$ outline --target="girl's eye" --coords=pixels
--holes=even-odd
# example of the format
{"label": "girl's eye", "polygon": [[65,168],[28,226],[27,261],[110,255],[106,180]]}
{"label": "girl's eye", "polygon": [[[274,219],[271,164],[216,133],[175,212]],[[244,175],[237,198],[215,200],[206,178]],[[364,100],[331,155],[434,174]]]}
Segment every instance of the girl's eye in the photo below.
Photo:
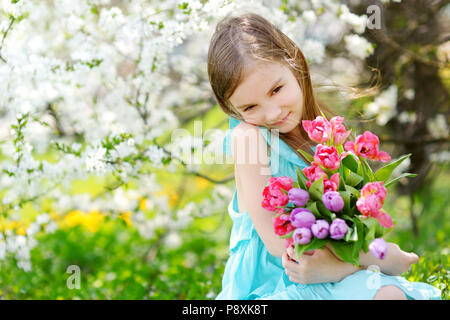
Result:
{"label": "girl's eye", "polygon": [[272,91],[276,93],[280,91],[278,90],[281,90],[282,86],[279,86]]}
{"label": "girl's eye", "polygon": [[244,112],[245,112],[253,108],[255,106],[250,106],[246,108],[245,108]]}

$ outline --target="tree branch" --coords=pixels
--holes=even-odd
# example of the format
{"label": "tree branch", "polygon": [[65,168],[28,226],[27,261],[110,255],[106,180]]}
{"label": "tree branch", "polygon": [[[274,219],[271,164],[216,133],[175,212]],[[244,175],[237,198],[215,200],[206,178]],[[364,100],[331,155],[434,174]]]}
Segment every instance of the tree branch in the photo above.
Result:
{"label": "tree branch", "polygon": [[6,31],[4,32],[2,40],[0,46],[0,61],[1,59],[4,63],[8,63],[7,62],[3,57],[1,54],[2,49],[4,44],[5,38],[6,40],[7,35],[11,28],[15,20],[15,18],[13,17],[10,18],[10,23]]}

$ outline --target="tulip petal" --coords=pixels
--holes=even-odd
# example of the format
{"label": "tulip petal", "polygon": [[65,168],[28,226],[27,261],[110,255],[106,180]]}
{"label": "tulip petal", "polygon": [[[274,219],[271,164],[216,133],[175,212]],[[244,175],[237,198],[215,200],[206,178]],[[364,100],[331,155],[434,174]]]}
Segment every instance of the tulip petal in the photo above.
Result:
{"label": "tulip petal", "polygon": [[393,222],[391,217],[385,212],[380,210],[376,216],[375,218],[377,219],[382,226],[388,228],[392,228],[393,226]]}
{"label": "tulip petal", "polygon": [[382,162],[387,162],[391,160],[391,159],[390,155],[386,152],[382,151],[379,151],[377,155],[377,160],[381,161]]}
{"label": "tulip petal", "polygon": [[354,153],[355,149],[355,145],[354,142],[350,141],[349,141],[345,143],[344,148],[347,151],[353,151]]}

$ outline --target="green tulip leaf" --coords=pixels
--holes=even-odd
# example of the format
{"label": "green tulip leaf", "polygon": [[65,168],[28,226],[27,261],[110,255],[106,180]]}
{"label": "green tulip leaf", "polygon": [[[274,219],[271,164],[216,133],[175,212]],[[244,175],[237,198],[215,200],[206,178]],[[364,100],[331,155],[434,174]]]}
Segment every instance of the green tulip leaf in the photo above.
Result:
{"label": "green tulip leaf", "polygon": [[346,184],[352,186],[350,187],[354,187],[356,186],[365,179],[361,176],[353,172],[350,172],[350,173],[346,179],[345,182]]}
{"label": "green tulip leaf", "polygon": [[309,189],[309,193],[310,193],[312,199],[321,201],[322,200],[323,192],[323,177],[321,177],[321,178],[312,183]]}
{"label": "green tulip leaf", "polygon": [[384,185],[387,188],[395,184],[400,179],[404,177],[416,177],[417,175],[418,174],[408,173],[404,173],[399,176],[391,180]]}
{"label": "green tulip leaf", "polygon": [[342,162],[346,168],[350,169],[352,172],[357,173],[358,173],[358,163],[357,161],[351,153],[349,153],[343,160],[342,158]]}
{"label": "green tulip leaf", "polygon": [[381,181],[385,182],[388,181],[388,180],[395,168],[399,166],[404,160],[411,156],[411,154],[406,154],[408,155],[404,155],[398,159],[382,167],[375,172],[375,177],[376,181]]}
{"label": "green tulip leaf", "polygon": [[301,149],[298,149],[299,152],[304,156],[306,160],[310,162],[310,163],[314,161],[313,156],[312,156],[308,153]]}

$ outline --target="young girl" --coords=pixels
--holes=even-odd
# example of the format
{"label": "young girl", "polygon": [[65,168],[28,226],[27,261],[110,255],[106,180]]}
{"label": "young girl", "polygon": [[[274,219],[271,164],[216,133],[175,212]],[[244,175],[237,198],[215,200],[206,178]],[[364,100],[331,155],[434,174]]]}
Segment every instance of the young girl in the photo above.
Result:
{"label": "young girl", "polygon": [[[302,149],[313,154],[313,144],[301,126],[301,119],[313,119],[324,111],[330,111],[324,106],[319,106],[314,96],[308,67],[302,52],[289,38],[267,20],[256,14],[247,13],[236,17],[228,16],[219,23],[211,40],[208,56],[208,73],[211,86],[218,104],[230,118],[230,133],[224,141],[224,151],[234,157],[236,189],[228,209],[233,222],[230,240],[230,256],[227,262],[222,283],[223,288],[216,299],[419,299],[440,299],[440,290],[424,283],[412,283],[396,275],[406,272],[410,265],[419,259],[415,254],[403,252],[397,245],[389,242],[387,257],[383,260],[377,260],[369,254],[360,253],[361,269],[337,259],[330,247],[309,252],[299,257],[295,256],[292,248],[285,248],[285,241],[274,233],[272,220],[275,214],[262,208],[262,191],[271,177],[289,176],[296,180],[296,167],[303,168],[307,166],[301,155],[293,150]],[[375,264],[380,272],[375,272],[365,269],[376,269]]]}

